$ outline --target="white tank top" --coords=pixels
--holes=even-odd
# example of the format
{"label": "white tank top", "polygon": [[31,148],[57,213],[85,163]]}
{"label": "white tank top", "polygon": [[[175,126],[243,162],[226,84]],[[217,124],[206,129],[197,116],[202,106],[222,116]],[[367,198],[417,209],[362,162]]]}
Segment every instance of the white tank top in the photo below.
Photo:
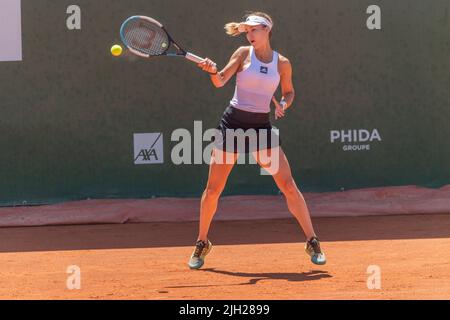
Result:
{"label": "white tank top", "polygon": [[230,102],[230,105],[238,109],[250,112],[266,113],[270,112],[270,106],[271,100],[280,82],[280,76],[278,70],[278,53],[273,50],[273,57],[271,63],[264,63],[257,59],[253,46],[250,46],[250,51],[251,61],[249,66],[245,69],[237,73],[235,90],[233,98]]}

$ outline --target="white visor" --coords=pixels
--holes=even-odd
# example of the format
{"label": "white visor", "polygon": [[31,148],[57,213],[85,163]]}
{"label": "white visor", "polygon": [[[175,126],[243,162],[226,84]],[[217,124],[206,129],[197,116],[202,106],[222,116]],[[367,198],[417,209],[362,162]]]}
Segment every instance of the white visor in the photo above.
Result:
{"label": "white visor", "polygon": [[273,25],[269,20],[263,17],[252,15],[248,17],[247,17],[245,22],[241,22],[238,27],[239,32],[245,32],[245,26],[249,26],[264,25],[268,27],[270,31],[272,29]]}

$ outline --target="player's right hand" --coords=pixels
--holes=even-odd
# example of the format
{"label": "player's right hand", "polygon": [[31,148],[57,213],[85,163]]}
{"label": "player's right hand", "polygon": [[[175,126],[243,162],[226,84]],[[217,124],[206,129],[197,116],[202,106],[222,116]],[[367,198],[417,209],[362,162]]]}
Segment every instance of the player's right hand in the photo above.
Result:
{"label": "player's right hand", "polygon": [[210,73],[216,73],[217,71],[217,67],[215,62],[208,58],[205,58],[204,60],[197,64],[203,71]]}

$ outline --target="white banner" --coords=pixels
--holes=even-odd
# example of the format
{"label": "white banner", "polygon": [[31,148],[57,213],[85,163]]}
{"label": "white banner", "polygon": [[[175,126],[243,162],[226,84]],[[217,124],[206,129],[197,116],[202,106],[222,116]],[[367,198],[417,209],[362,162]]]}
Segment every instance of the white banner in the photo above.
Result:
{"label": "white banner", "polygon": [[22,43],[21,20],[21,0],[0,0],[0,61],[22,61]]}

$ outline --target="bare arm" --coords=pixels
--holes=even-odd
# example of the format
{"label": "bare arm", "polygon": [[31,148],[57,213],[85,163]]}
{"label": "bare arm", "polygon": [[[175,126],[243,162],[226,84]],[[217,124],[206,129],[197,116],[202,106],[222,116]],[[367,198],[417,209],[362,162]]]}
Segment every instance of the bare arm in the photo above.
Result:
{"label": "bare arm", "polygon": [[292,77],[292,67],[290,62],[287,58],[283,57],[280,60],[280,79],[282,95],[281,102],[282,103],[278,102],[274,96],[272,100],[276,107],[275,114],[277,119],[284,116],[284,111],[292,105],[295,95],[295,91],[293,86]]}
{"label": "bare arm", "polygon": [[202,62],[197,65],[205,71],[210,73],[211,80],[215,87],[219,88],[224,86],[238,70],[242,62],[243,58],[243,53],[245,49],[244,47],[239,47],[233,54],[230,59],[228,63],[222,70],[218,72],[213,74],[214,66],[213,68],[214,62],[207,58]]}
{"label": "bare arm", "polygon": [[282,94],[282,100],[286,101],[286,104],[284,108],[285,110],[291,106],[293,102],[295,95],[295,91],[293,86],[292,77],[292,67],[290,61],[286,58],[284,58],[280,66],[280,79]]}

